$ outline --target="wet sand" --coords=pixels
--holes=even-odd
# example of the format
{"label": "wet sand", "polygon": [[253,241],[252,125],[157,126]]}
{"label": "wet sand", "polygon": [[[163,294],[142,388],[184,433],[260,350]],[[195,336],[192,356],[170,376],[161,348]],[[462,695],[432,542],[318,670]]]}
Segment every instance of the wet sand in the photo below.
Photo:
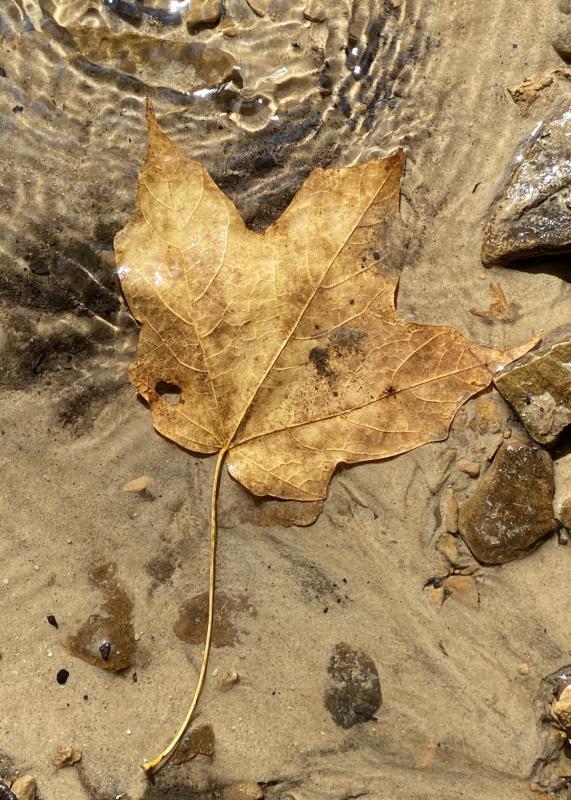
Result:
{"label": "wet sand", "polygon": [[[462,3],[399,2],[371,3],[331,3],[324,23],[306,20],[301,2],[277,3],[262,17],[242,2],[226,3],[238,25],[233,32],[222,23],[192,36],[183,28],[144,22],[138,27],[107,11],[114,33],[169,39],[173,63],[147,66],[138,85],[115,53],[85,50],[86,3],[57,2],[42,27],[39,2],[28,3],[28,23],[13,0],[0,9],[0,102],[3,175],[0,200],[2,364],[0,370],[2,603],[0,777],[31,771],[43,800],[213,798],[234,782],[257,782],[269,798],[336,800],[358,796],[378,799],[515,800],[528,796],[530,774],[543,746],[533,703],[542,679],[571,660],[566,607],[569,551],[553,537],[524,560],[477,571],[478,607],[449,598],[438,612],[428,601],[424,584],[451,569],[434,544],[442,531],[440,508],[449,485],[462,502],[476,482],[455,466],[461,457],[487,463],[504,431],[519,429],[495,390],[501,413],[501,432],[479,432],[470,425],[479,402],[473,399],[457,416],[449,439],[388,461],[338,471],[319,519],[308,528],[277,525],[226,475],[221,486],[219,588],[235,601],[229,624],[235,633],[214,649],[198,724],[213,724],[216,752],[164,770],[152,787],[137,765],[163,748],[180,723],[197,678],[201,646],[178,638],[174,629],[181,606],[207,586],[209,494],[213,461],[192,456],[153,433],[149,414],[128,383],[127,369],[135,354],[136,334],[115,279],[111,240],[133,210],[137,174],[144,152],[144,95],[150,86],[160,123],[193,156],[203,160],[252,226],[259,230],[277,217],[311,167],[351,164],[405,147],[408,156],[401,208],[409,242],[398,297],[400,315],[420,322],[453,324],[476,342],[509,347],[569,320],[569,283],[547,265],[539,271],[481,266],[480,251],[484,215],[520,139],[533,127],[507,94],[507,88],[562,62],[549,43],[557,18],[554,1]],[[377,666],[383,701],[374,718],[344,729],[326,707],[331,653],[341,641],[362,650]],[[106,615],[105,594],[92,584],[93,571],[112,562],[132,652],[124,672],[79,658],[67,646],[92,614]],[[214,59],[214,75],[176,58],[189,40],[229,53],[242,70],[242,93],[196,95],[228,68]],[[490,322],[469,312],[488,307],[490,282],[500,283],[514,312],[513,323]],[[50,760],[59,746],[81,749],[81,763],[56,771]],[[122,485],[143,474],[153,478],[144,492],[123,492]],[[218,683],[234,670],[241,681],[225,692]],[[64,686],[56,680],[61,668],[70,671]],[[354,81],[356,65],[369,77]]]}

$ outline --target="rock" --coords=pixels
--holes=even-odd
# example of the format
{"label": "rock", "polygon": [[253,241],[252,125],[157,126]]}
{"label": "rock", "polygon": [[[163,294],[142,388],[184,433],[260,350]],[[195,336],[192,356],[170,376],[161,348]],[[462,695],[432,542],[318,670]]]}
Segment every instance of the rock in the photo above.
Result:
{"label": "rock", "polygon": [[214,756],[215,746],[215,737],[213,728],[211,724],[205,724],[193,729],[185,735],[175,752],[170,763],[175,765],[184,763],[193,759],[198,755],[204,755],[210,757]]}
{"label": "rock", "polygon": [[441,608],[445,599],[445,591],[441,580],[438,586],[434,582],[426,585],[424,588],[424,592],[430,604],[437,610]]}
{"label": "rock", "polygon": [[445,533],[440,536],[436,544],[437,550],[454,566],[458,561],[459,556],[458,552],[457,541],[455,537],[448,533]]}
{"label": "rock", "polygon": [[128,482],[123,485],[122,490],[129,493],[144,492],[152,481],[151,477],[147,475],[141,475],[141,476],[132,480]]}
{"label": "rock", "polygon": [[571,248],[571,229],[570,220],[571,198],[571,97],[567,96],[559,100],[543,123],[531,133],[514,159],[507,181],[494,202],[483,235],[482,260],[486,265],[538,256],[568,252]]}
{"label": "rock", "polygon": [[228,786],[223,789],[222,796],[223,800],[263,800],[264,794],[260,786],[255,783],[239,783]]}
{"label": "rock", "polygon": [[72,766],[80,761],[82,757],[82,751],[71,747],[58,747],[52,758],[53,765],[57,768],[62,768]]}
{"label": "rock", "polygon": [[234,671],[230,672],[221,679],[217,687],[222,691],[228,691],[238,684],[240,681],[240,677],[239,673]]}
{"label": "rock", "polygon": [[571,531],[571,454],[568,454],[556,460],[554,466],[555,491],[554,496],[554,506],[555,516],[568,531]]}
{"label": "rock", "polygon": [[571,424],[571,325],[555,331],[543,340],[541,344],[497,374],[494,381],[497,388],[503,396],[514,408],[531,437],[541,444],[551,444],[556,441],[566,427]]}
{"label": "rock", "polygon": [[490,433],[495,434],[500,432],[503,422],[502,410],[498,402],[492,397],[480,397],[475,400],[474,407],[475,411],[473,419],[469,425],[470,429],[481,434],[486,433]]}
{"label": "rock", "polygon": [[480,466],[478,463],[462,458],[458,460],[457,465],[456,465],[458,469],[471,477],[478,477],[480,473]]}
{"label": "rock", "polygon": [[456,533],[458,529],[458,504],[452,488],[448,487],[442,498],[440,506],[440,512],[442,520],[442,524],[445,531],[449,533]]}
{"label": "rock", "polygon": [[474,578],[470,576],[458,575],[453,575],[448,577],[444,581],[444,587],[445,591],[450,593],[457,600],[467,606],[478,608],[479,604],[479,595]]}
{"label": "rock", "polygon": [[268,11],[271,4],[272,0],[246,0],[248,5],[256,15],[260,17],[264,17]]}
{"label": "rock", "polygon": [[188,7],[186,19],[187,28],[191,33],[199,30],[204,27],[214,27],[220,20],[222,13],[222,7],[221,0],[192,0]]}
{"label": "rock", "polygon": [[562,58],[567,61],[571,60],[571,18],[567,15],[560,15],[558,21],[557,30],[552,40],[553,47]]}
{"label": "rock", "polygon": [[35,800],[37,786],[35,778],[31,775],[27,774],[18,778],[13,784],[11,788],[12,793],[20,800]]}
{"label": "rock", "polygon": [[553,702],[551,706],[552,713],[566,730],[571,730],[571,685],[566,685],[562,691],[558,699]]}
{"label": "rock", "polygon": [[489,564],[503,563],[526,555],[532,547],[556,528],[552,504],[554,485],[552,460],[547,452],[526,442],[511,439],[502,444],[491,466],[483,477],[474,493],[460,509],[459,528],[463,538],[475,557],[481,562]]}
{"label": "rock", "polygon": [[320,23],[324,22],[328,17],[328,13],[325,4],[320,0],[308,0],[305,8],[303,14],[304,17],[311,22]]}
{"label": "rock", "polygon": [[345,729],[372,719],[382,703],[381,687],[378,673],[375,663],[363,650],[342,642],[333,649],[328,669],[329,679],[325,694],[325,706],[337,724]]}

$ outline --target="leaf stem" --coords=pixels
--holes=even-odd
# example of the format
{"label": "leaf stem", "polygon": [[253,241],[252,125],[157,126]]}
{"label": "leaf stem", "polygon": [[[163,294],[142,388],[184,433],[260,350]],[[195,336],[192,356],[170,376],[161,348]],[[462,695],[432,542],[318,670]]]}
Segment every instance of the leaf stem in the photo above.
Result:
{"label": "leaf stem", "polygon": [[210,526],[210,551],[208,613],[207,631],[199,676],[192,702],[182,725],[170,744],[156,757],[143,763],[142,767],[147,776],[153,775],[166,765],[173,756],[191,724],[194,713],[204,688],[211,646],[213,626],[216,574],[217,526],[217,501],[222,468],[228,449],[227,445],[219,451],[215,467],[212,484]]}

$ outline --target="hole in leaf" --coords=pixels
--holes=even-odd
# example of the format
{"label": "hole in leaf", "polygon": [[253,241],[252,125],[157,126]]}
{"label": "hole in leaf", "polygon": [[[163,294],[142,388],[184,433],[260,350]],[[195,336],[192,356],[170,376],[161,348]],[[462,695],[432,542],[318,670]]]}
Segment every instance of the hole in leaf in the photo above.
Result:
{"label": "hole in leaf", "polygon": [[159,380],[155,386],[155,390],[159,396],[166,400],[170,405],[176,405],[180,403],[181,397],[181,388],[176,384],[167,381]]}

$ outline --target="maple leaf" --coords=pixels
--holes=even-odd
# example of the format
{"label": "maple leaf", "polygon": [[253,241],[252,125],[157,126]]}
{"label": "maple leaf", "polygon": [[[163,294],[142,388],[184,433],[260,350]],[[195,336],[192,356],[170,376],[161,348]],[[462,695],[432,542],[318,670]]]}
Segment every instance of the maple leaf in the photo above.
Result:
{"label": "maple leaf", "polygon": [[[394,300],[398,279],[394,248],[404,156],[402,149],[384,159],[340,169],[314,169],[277,222],[260,234],[248,229],[232,202],[221,192],[202,165],[186,156],[161,130],[148,107],[149,148],[139,181],[136,213],[115,240],[119,276],[129,307],[141,326],[138,357],[130,372],[131,380],[149,404],[157,431],[195,453],[219,453],[213,482],[210,594],[213,598],[216,537],[216,493],[225,456],[231,475],[255,494],[303,501],[323,499],[335,466],[389,457],[446,437],[455,412],[471,396],[488,386],[494,371],[529,349],[529,345],[514,351],[493,350],[470,342],[452,327],[415,324],[397,316]],[[210,646],[210,621],[199,685],[184,727],[169,748],[144,767],[150,773],[167,761],[185,731],[202,688]]]}

